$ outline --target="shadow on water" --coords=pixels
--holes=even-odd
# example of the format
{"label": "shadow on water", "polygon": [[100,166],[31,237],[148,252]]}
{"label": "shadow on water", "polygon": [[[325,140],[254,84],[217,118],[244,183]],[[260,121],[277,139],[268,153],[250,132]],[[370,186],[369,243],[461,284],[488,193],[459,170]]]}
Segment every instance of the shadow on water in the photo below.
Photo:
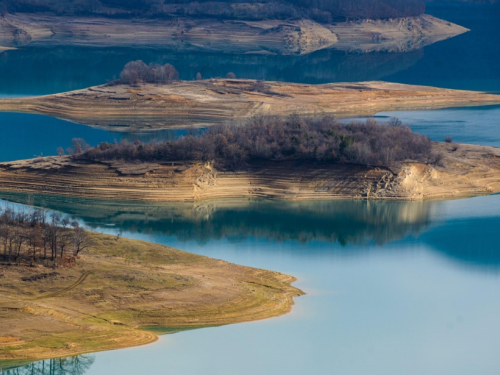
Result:
{"label": "shadow on water", "polygon": [[64,358],[51,359],[25,364],[13,363],[11,364],[5,363],[2,369],[2,364],[0,361],[0,372],[4,375],[82,375],[86,373],[94,363],[95,358],[91,355],[81,355],[77,356]]}
{"label": "shadow on water", "polygon": [[[312,242],[322,242],[340,245],[329,247],[329,251],[345,256],[371,251],[380,251],[387,243],[402,244],[401,248],[411,244],[423,244],[447,258],[466,266],[495,269],[500,268],[500,253],[498,249],[500,216],[477,217],[473,215],[466,217],[451,216],[443,219],[438,216],[460,204],[462,200],[455,201],[407,202],[374,201],[355,201],[347,200],[296,202],[256,200],[209,201],[190,203],[175,202],[167,203],[123,202],[50,196],[34,195],[35,205],[62,212],[82,221],[92,230],[117,233],[128,232],[153,241],[159,236],[171,237],[180,242],[195,242],[202,245],[214,240],[224,240],[234,243],[240,243],[248,239],[261,239],[278,242],[292,241],[306,245]],[[27,202],[26,194],[0,193],[0,199],[23,204]],[[500,195],[478,198],[487,199],[494,207],[500,199]],[[315,251],[315,246],[301,246],[308,254]]]}
{"label": "shadow on water", "polygon": [[[313,241],[320,241],[344,245],[380,245],[409,236],[415,236],[422,232],[430,223],[433,204],[421,202],[353,201],[348,200],[296,202],[257,200],[208,201],[192,203],[153,203],[109,201],[34,195],[35,205],[62,212],[84,221],[87,226],[97,231],[113,227],[119,231],[147,234],[157,234],[175,237],[178,241],[195,241],[201,244],[214,240],[224,239],[234,242],[240,242],[250,237],[282,242],[287,241],[296,241],[304,244]],[[0,193],[0,198],[17,203],[25,203],[28,197],[23,194]]]}

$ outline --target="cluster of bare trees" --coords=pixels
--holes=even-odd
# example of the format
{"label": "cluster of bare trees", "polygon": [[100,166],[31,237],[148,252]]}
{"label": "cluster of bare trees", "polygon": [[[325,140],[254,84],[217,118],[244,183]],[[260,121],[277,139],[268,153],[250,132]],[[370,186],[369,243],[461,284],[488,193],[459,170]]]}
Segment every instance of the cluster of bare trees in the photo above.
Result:
{"label": "cluster of bare trees", "polygon": [[296,115],[285,118],[276,116],[261,116],[252,118],[243,123],[238,123],[214,126],[198,136],[189,135],[174,141],[142,144],[138,142],[132,144],[125,142],[112,144],[104,143],[88,150],[76,157],[94,160],[156,161],[215,161],[218,166],[231,169],[237,169],[252,161],[261,160],[277,161],[284,160],[318,161],[337,163],[350,163],[379,166],[390,166],[406,160],[416,160],[426,162],[436,161],[431,151],[431,141],[424,136],[413,133],[409,127],[401,125],[400,121],[394,120],[389,124],[380,124],[372,119],[362,122],[353,122],[347,125],[343,125],[332,117],[326,116],[320,119],[302,118]]}
{"label": "cluster of bare trees", "polygon": [[92,244],[88,234],[78,223],[56,213],[48,214],[45,210],[32,208],[17,209],[9,207],[0,210],[0,260],[10,263],[25,264],[41,264],[52,266],[71,264],[80,253]]}
{"label": "cluster of bare trees", "polygon": [[167,83],[167,84],[179,79],[179,72],[170,64],[161,65],[152,63],[147,65],[141,60],[136,61],[132,61],[126,64],[120,75],[120,82],[126,84],[134,84],[142,82],[147,83]]}

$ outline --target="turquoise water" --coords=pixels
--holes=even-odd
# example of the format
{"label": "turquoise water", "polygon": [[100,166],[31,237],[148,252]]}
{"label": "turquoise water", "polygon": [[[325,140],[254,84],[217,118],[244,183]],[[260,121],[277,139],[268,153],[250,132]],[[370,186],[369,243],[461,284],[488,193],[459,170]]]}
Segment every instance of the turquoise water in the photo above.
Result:
{"label": "turquoise water", "polygon": [[110,142],[126,140],[133,142],[137,141],[170,140],[184,134],[184,130],[163,130],[152,132],[140,132],[124,133],[107,131],[51,117],[39,115],[11,113],[0,113],[0,161],[11,161],[32,158],[38,156],[54,156],[58,147],[65,149],[70,146],[72,138],[83,138],[88,143],[93,146],[105,141]]}
{"label": "turquoise water", "polygon": [[[124,203],[62,198],[35,197],[35,202],[65,212],[83,221],[94,230],[166,244],[180,249],[241,264],[276,270],[297,276],[299,280],[295,285],[308,294],[297,299],[292,313],[283,317],[264,321],[191,331],[162,337],[159,342],[148,346],[90,355],[92,363],[85,374],[158,374],[162,373],[197,374],[332,374],[496,374],[500,364],[497,349],[500,344],[500,251],[498,247],[500,218],[500,195],[462,200],[439,202],[367,202],[347,201],[313,202],[274,202],[260,201],[208,202],[197,204],[158,204]],[[1,197],[23,202],[24,197],[2,195]]]}

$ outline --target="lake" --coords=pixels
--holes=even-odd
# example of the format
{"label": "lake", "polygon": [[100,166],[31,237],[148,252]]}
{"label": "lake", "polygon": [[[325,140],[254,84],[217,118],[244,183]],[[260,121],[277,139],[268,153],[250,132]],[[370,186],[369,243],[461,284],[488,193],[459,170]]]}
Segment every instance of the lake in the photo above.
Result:
{"label": "lake", "polygon": [[[143,347],[38,362],[13,370],[3,370],[6,374],[125,375],[174,373],[183,375],[326,374],[358,375],[373,374],[464,374],[494,375],[498,373],[500,337],[500,195],[438,202],[391,202],[337,201],[319,202],[213,201],[190,204],[150,204],[135,202],[118,202],[35,196],[35,204],[65,213],[85,223],[88,229],[156,242],[187,251],[250,266],[266,268],[294,275],[307,295],[297,299],[291,314],[270,320],[190,331],[162,337],[157,343]],[[499,5],[461,6],[429,4],[429,13],[473,29],[470,33],[415,51],[401,54],[379,53],[363,55],[323,51],[308,56],[242,56],[199,54],[154,50],[59,48],[28,48],[0,54],[0,94],[5,96],[43,94],[75,89],[105,82],[117,74],[126,61],[141,58],[146,61],[171,62],[179,68],[182,78],[190,79],[200,70],[206,78],[233,71],[240,77],[315,83],[380,79],[463,89],[500,91]],[[170,139],[183,133],[172,132],[133,134],[112,133],[48,117],[17,114],[0,114],[0,161],[54,154],[58,146],[69,146],[72,137],[84,137],[90,144],[124,139]],[[376,118],[382,121],[394,116],[437,141],[449,135],[456,141],[500,146],[499,118],[500,106],[377,114]],[[27,202],[24,196],[1,193],[2,202]]]}

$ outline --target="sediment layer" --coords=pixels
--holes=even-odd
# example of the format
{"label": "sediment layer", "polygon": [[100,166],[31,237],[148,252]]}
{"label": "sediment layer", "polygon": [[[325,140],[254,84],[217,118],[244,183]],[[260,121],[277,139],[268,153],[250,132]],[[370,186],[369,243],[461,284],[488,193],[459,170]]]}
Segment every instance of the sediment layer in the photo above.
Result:
{"label": "sediment layer", "polygon": [[304,293],[290,286],[295,278],[275,272],[251,268],[184,252],[164,246],[102,234],[91,234],[94,245],[80,256],[75,267],[51,269],[37,267],[7,266],[0,263],[0,316],[2,323],[0,334],[0,361],[14,361],[50,358],[147,344],[157,340],[156,334],[203,327],[263,319],[285,314],[291,310],[293,298]]}
{"label": "sediment layer", "polygon": [[183,163],[175,162],[129,164],[117,161],[95,162],[73,159],[69,156],[41,158],[0,164],[0,191],[8,192],[31,193],[88,198],[147,201],[196,201],[223,198],[258,198],[292,200],[355,199],[418,200],[455,198],[500,192],[500,149],[482,146],[441,144],[436,143],[433,152],[442,153],[443,159],[438,167],[409,161],[394,169],[346,164],[311,163],[291,161],[251,163],[242,171],[228,171],[218,170],[209,163]]}
{"label": "sediment layer", "polygon": [[334,115],[338,117],[367,116],[384,111],[436,109],[450,107],[500,104],[500,96],[478,92],[380,82],[345,83],[314,85],[274,82],[258,82],[250,80],[220,80],[203,81],[181,81],[166,85],[143,84],[137,85],[106,85],[54,95],[26,98],[0,99],[0,111],[33,113],[48,115],[96,127],[122,131],[170,128],[203,127],[234,120],[269,114],[286,116],[292,114],[307,116]]}
{"label": "sediment layer", "polygon": [[57,16],[34,14],[8,14],[0,18],[0,46],[42,45],[127,46],[150,46],[180,49],[187,51],[218,51],[228,53],[249,53],[291,55],[301,55],[327,48],[333,48],[345,51],[368,52],[376,51],[401,52],[412,50],[467,32],[465,28],[428,15],[384,20],[364,20],[331,24],[321,24],[307,19],[295,20],[235,21],[237,20],[195,19],[180,17],[159,20],[149,19],[119,19]]}

